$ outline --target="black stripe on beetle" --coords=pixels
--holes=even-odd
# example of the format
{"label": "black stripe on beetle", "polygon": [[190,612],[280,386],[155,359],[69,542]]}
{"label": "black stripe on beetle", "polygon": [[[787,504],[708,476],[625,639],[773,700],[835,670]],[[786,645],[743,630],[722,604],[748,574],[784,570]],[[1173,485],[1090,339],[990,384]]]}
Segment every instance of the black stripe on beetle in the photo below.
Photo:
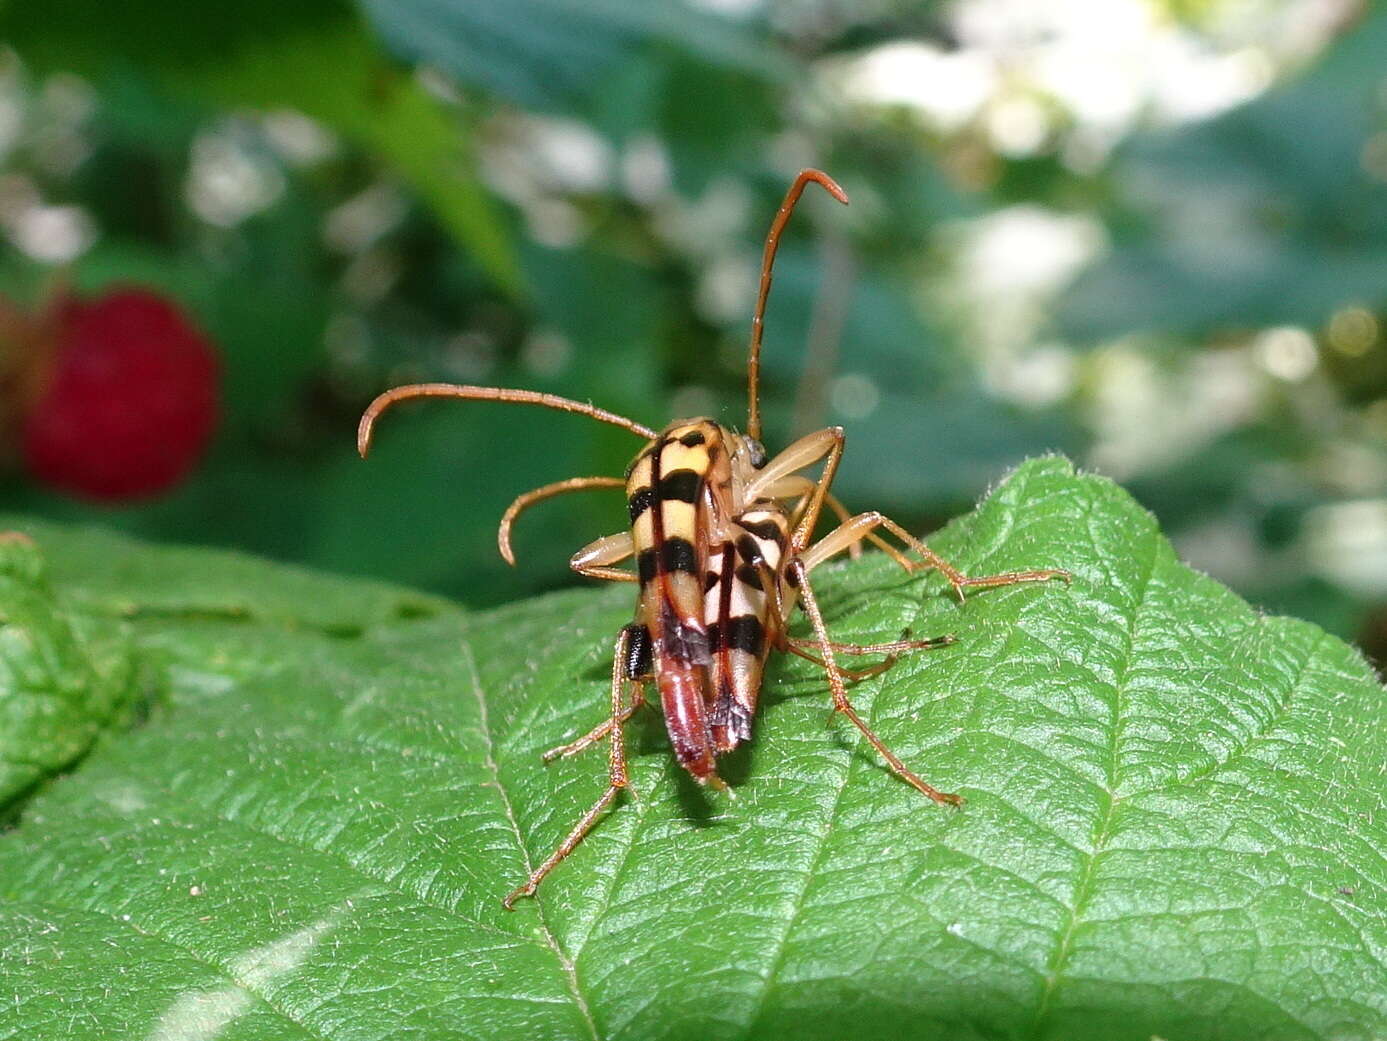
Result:
{"label": "black stripe on beetle", "polygon": [[744,706],[734,701],[729,707],[728,717],[726,723],[730,733],[739,741],[749,740],[752,732],[752,716]]}
{"label": "black stripe on beetle", "polygon": [[[719,676],[717,693],[709,717],[710,726],[725,725],[730,715],[733,702],[733,687],[729,678],[724,674]],[[712,632],[710,627],[710,637]]]}
{"label": "black stripe on beetle", "polygon": [[684,468],[671,471],[660,478],[658,496],[661,501],[675,500],[690,503],[695,502],[702,480],[701,474],[691,469]]}
{"label": "black stripe on beetle", "polygon": [[699,431],[695,430],[684,434],[679,439],[680,443],[686,447],[694,447],[704,444],[706,440],[705,435]]}
{"label": "black stripe on beetle", "polygon": [[760,538],[783,546],[785,536],[779,525],[772,520],[760,521],[750,521],[743,519],[738,521],[739,526]]}
{"label": "black stripe on beetle", "polygon": [[653,671],[652,642],[649,628],[643,624],[632,624],[625,627],[626,640],[625,673],[627,679],[637,679],[651,675]]}
{"label": "black stripe on beetle", "polygon": [[751,535],[743,534],[737,538],[736,545],[738,553],[745,563],[754,566],[765,562],[759,545]]}
{"label": "black stripe on beetle", "polygon": [[633,525],[641,514],[651,507],[655,500],[654,492],[649,486],[638,489],[628,500],[628,509],[630,521]]}
{"label": "black stripe on beetle", "polygon": [[640,584],[646,584],[654,578],[657,572],[657,552],[653,547],[641,551],[637,557],[637,567]]}
{"label": "black stripe on beetle", "polygon": [[662,572],[682,571],[692,573],[697,571],[696,551],[692,543],[684,538],[672,537],[664,540],[660,548],[660,563]]}
{"label": "black stripe on beetle", "polygon": [[756,590],[764,590],[759,569],[755,565],[744,563],[736,567],[736,578],[745,585]]}
{"label": "black stripe on beetle", "polygon": [[729,736],[738,742],[749,739],[751,735],[751,717],[744,705],[734,698],[730,689],[725,700],[716,700],[710,719],[710,725],[727,727]]}
{"label": "black stripe on beetle", "polygon": [[764,642],[764,631],[761,621],[754,615],[747,614],[735,616],[728,620],[724,637],[727,648],[744,651],[755,656],[760,656]]}

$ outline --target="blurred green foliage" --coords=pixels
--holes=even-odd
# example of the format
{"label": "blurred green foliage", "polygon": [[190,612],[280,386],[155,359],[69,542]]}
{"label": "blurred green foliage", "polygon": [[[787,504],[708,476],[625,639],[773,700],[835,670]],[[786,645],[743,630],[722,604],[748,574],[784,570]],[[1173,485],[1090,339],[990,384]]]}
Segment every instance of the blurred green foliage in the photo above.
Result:
{"label": "blurred green foliage", "polygon": [[[434,403],[389,416],[369,464],[355,459],[351,441],[359,409],[387,384],[423,378],[533,387],[591,400],[650,424],[702,411],[736,424],[743,411],[743,355],[762,234],[793,171],[811,163],[830,171],[854,198],[849,210],[809,197],[786,236],[767,324],[768,443],[829,421],[850,429],[840,491],[853,508],[881,507],[922,531],[969,504],[1011,464],[1057,448],[1130,484],[1190,558],[1264,605],[1305,615],[1381,654],[1387,643],[1387,352],[1387,15],[1345,18],[1300,52],[1219,19],[1223,4],[1170,4],[1149,27],[1175,41],[1133,76],[1153,80],[1191,47],[1216,68],[1264,67],[1270,85],[1204,119],[1163,114],[1149,96],[1133,117],[1106,123],[1062,91],[1025,85],[1026,26],[978,42],[987,17],[1026,21],[1007,5],[798,2],[696,6],[604,0],[427,0],[189,5],[52,0],[0,7],[9,133],[0,137],[1,293],[32,301],[59,272],[84,288],[134,281],[162,288],[197,315],[224,352],[228,412],[215,452],[195,478],[164,500],[111,511],[60,499],[9,473],[0,485],[6,506],[63,519],[90,519],[158,539],[221,544],[492,602],[562,582],[571,550],[622,523],[616,495],[604,492],[549,504],[519,527],[520,569],[507,570],[494,550],[494,521],[515,493],[569,475],[620,472],[637,446],[621,432],[536,410]],[[26,251],[18,198],[38,207],[78,207],[91,234],[69,258]],[[946,69],[940,103],[969,92],[968,69],[990,68],[991,95],[958,118],[920,113],[931,61]],[[912,46],[885,95],[863,96],[863,75]],[[1264,2],[1269,27],[1311,5]],[[1047,249],[1070,256],[1031,278]]]}

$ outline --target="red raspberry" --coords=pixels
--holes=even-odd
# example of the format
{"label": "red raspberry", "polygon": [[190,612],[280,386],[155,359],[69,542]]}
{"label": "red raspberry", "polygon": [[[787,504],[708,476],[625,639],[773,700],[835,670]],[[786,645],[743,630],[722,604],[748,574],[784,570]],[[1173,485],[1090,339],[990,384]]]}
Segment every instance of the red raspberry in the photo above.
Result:
{"label": "red raspberry", "polygon": [[124,288],[89,301],[67,300],[58,310],[51,365],[43,387],[23,421],[22,451],[29,468],[38,479],[87,498],[115,502],[151,496],[172,487],[190,471],[202,455],[214,431],[218,414],[218,363],[210,343],[175,305],[150,291]]}

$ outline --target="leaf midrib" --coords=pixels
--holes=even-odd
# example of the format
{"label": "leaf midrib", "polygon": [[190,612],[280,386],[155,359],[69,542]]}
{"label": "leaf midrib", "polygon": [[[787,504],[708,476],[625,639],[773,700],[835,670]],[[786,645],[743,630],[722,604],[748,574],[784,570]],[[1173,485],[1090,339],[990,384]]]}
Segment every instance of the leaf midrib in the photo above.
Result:
{"label": "leaf midrib", "polygon": [[1099,860],[1111,838],[1111,829],[1120,797],[1117,792],[1120,767],[1123,695],[1129,681],[1141,616],[1149,605],[1149,599],[1160,556],[1162,541],[1158,533],[1147,531],[1150,550],[1139,589],[1127,620],[1126,644],[1121,663],[1121,674],[1113,685],[1103,792],[1106,802],[1094,828],[1091,849],[1081,852],[1083,861],[1067,906],[1067,920],[1061,932],[1046,974],[1031,1031],[1036,1038],[1042,1037],[1056,995],[1060,990],[1064,969],[1071,954],[1073,938],[1079,927],[1082,913],[1092,895]]}
{"label": "leaf midrib", "polygon": [[[747,1034],[748,1040],[757,1038],[759,1025],[779,973],[783,969],[790,939],[805,905],[813,879],[829,848],[843,797],[850,788],[855,770],[863,759],[861,750],[867,739],[854,729],[854,738],[847,750],[841,780],[837,787],[821,833],[816,839],[814,852],[805,869],[802,883],[792,899],[784,928],[774,945],[774,952],[753,1013],[749,1018]],[[865,716],[868,725],[875,727],[876,710],[892,677],[889,671],[872,684],[870,700]],[[907,626],[912,630],[917,628],[925,611],[926,600],[922,597],[908,616]],[[882,766],[873,758],[873,766]],[[922,578],[918,585],[924,587]]]}
{"label": "leaf midrib", "polygon": [[[1309,674],[1328,638],[1328,634],[1322,632],[1308,648],[1271,717],[1224,756],[1205,769],[1162,785],[1122,795],[1117,792],[1120,767],[1120,739],[1122,727],[1122,696],[1129,680],[1138,640],[1140,617],[1149,606],[1149,597],[1159,565],[1164,541],[1158,531],[1151,531],[1152,555],[1129,620],[1127,645],[1122,663],[1122,676],[1114,686],[1108,763],[1103,793],[1107,801],[1095,828],[1092,849],[1080,852],[1085,860],[1068,906],[1068,919],[1049,970],[1032,1029],[1036,1041],[1044,1037],[1049,1017],[1064,981],[1064,969],[1073,952],[1072,941],[1082,923],[1082,912],[1092,898],[1099,860],[1106,851],[1118,806],[1123,801],[1202,782],[1243,756],[1277,727],[1289,712],[1297,691]],[[1293,1018],[1287,1010],[1278,1006],[1278,1010],[1311,1033],[1308,1027]],[[1257,617],[1255,625],[1265,624],[1265,618]]]}
{"label": "leaf midrib", "polygon": [[[635,820],[623,838],[620,853],[613,870],[608,873],[603,900],[584,933],[583,940],[570,958],[566,957],[548,925],[544,910],[546,899],[542,888],[534,899],[549,946],[568,980],[576,1003],[586,1014],[589,1007],[583,994],[576,966],[587,943],[610,904],[611,898],[641,834],[645,820],[644,800],[634,808]],[[828,848],[842,796],[847,791],[865,739],[859,738],[846,749],[842,781],[838,785],[823,829],[804,874],[804,884],[792,898],[791,909],[782,935],[775,945],[776,951],[757,1002],[757,1010],[749,1019],[752,1038],[761,1009],[774,981],[775,974],[783,959],[789,938],[818,863]],[[527,872],[532,869],[527,846],[494,762],[494,756],[489,756],[488,767],[502,796],[508,818]],[[470,645],[464,644],[474,682],[473,687],[482,715],[489,751],[495,740],[487,722],[486,699]],[[874,682],[867,718],[871,724],[884,680]],[[926,609],[923,599],[906,616],[910,627],[917,626]],[[595,1041],[602,1041],[602,1036],[589,1012],[586,1017]]]}

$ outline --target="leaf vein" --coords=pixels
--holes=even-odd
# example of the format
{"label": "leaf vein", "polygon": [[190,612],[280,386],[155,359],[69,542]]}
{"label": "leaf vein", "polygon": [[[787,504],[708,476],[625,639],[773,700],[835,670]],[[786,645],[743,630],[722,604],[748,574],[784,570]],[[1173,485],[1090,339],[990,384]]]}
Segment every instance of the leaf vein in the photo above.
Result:
{"label": "leaf vein", "polygon": [[[534,870],[508,793],[501,779],[494,752],[494,741],[489,721],[489,712],[478,669],[470,646],[464,639],[462,647],[473,682],[471,686],[478,704],[482,734],[486,743],[485,765],[492,777],[527,874]],[[574,962],[565,955],[548,923],[542,900],[536,895],[534,899],[545,943],[553,953],[563,974],[575,1006],[585,1023],[594,1041],[600,1041],[600,1036],[591,1010],[580,989]]]}
{"label": "leaf vein", "polygon": [[1156,794],[1171,791],[1207,780],[1237,760],[1246,756],[1259,743],[1267,739],[1288,716],[1297,693],[1309,675],[1323,647],[1329,638],[1327,633],[1321,632],[1310,649],[1271,717],[1232,749],[1226,757],[1188,775],[1154,787],[1133,793],[1133,796]]}
{"label": "leaf vein", "polygon": [[109,920],[146,938],[156,940],[172,949],[179,951],[190,960],[211,970],[260,1003],[271,1012],[301,1030],[306,1035],[319,1041],[332,1041],[327,1036],[314,1029],[292,1012],[276,1003],[265,993],[241,979],[227,966],[199,953],[187,945],[158,930],[143,928],[132,919],[128,919],[98,908],[69,903],[39,902],[24,900],[24,905],[41,911],[45,909],[91,914]]}

